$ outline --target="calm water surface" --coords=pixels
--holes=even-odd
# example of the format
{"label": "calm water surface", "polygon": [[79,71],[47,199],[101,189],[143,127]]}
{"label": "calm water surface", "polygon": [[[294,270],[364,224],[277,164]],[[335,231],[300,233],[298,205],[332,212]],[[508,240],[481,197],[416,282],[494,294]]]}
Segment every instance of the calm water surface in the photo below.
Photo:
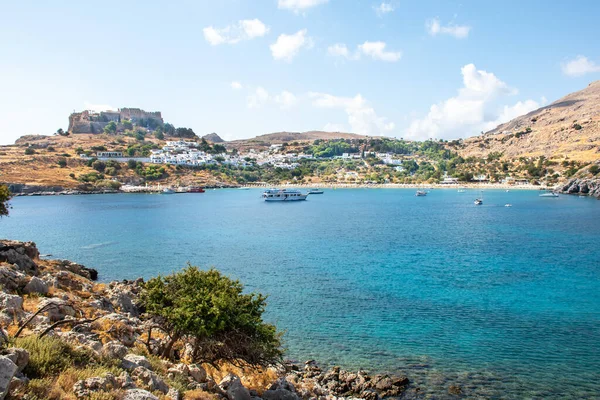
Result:
{"label": "calm water surface", "polygon": [[460,384],[468,397],[530,399],[600,398],[600,201],[575,197],[539,198],[536,191],[484,191],[484,206],[473,206],[476,191],[434,190],[426,197],[414,197],[414,190],[392,189],[330,190],[298,203],[264,203],[258,190],[216,190],[204,194],[25,197],[13,199],[11,217],[0,220],[0,237],[35,241],[42,252],[97,268],[103,280],[148,277],[182,268],[187,262],[204,267],[214,266],[245,283],[248,289],[269,294],[268,319],[284,330],[289,357],[301,360],[311,358],[348,367],[407,374],[435,398],[445,398],[449,384]]}

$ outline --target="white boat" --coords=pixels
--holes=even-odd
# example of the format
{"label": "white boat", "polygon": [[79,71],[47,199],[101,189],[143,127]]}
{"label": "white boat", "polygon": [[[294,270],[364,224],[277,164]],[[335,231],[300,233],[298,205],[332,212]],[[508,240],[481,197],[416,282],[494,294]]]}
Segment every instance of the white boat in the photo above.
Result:
{"label": "white boat", "polygon": [[415,196],[420,197],[428,195],[426,191],[417,190],[415,194]]}
{"label": "white boat", "polygon": [[556,198],[560,196],[557,193],[553,192],[548,192],[546,193],[540,194],[539,197],[547,197]]}
{"label": "white boat", "polygon": [[173,189],[169,188],[164,188],[161,193],[164,194],[173,194],[176,192]]}
{"label": "white boat", "polygon": [[320,189],[314,188],[316,189],[310,189],[308,193],[309,194],[322,194],[325,192],[321,189]]}
{"label": "white boat", "polygon": [[464,193],[466,191],[464,189],[460,189],[456,192],[460,193]]}
{"label": "white boat", "polygon": [[238,190],[248,190],[251,188],[247,187],[239,187]]}
{"label": "white boat", "polygon": [[262,193],[262,198],[266,201],[297,201],[304,200],[308,197],[308,193],[302,193],[298,190],[294,189],[267,189]]}
{"label": "white boat", "polygon": [[512,207],[512,204],[508,203],[504,205],[506,206],[504,207]]}
{"label": "white boat", "polygon": [[474,200],[474,204],[477,205],[482,205],[483,203],[483,193],[482,191],[480,192],[481,196],[480,197]]}

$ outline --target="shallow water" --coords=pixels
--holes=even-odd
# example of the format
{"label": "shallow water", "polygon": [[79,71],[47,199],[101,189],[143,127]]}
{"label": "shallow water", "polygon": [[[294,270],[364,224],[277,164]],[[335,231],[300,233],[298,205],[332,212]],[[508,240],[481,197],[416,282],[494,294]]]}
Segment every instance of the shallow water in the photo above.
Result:
{"label": "shallow water", "polygon": [[307,202],[267,203],[260,200],[260,190],[212,190],[202,194],[152,195],[130,194],[83,196],[26,197],[14,198],[10,217],[0,220],[0,237],[36,241],[42,253],[51,253],[56,258],[67,258],[98,269],[102,280],[147,277],[181,268],[188,262],[204,267],[214,266],[243,281],[248,289],[270,294],[267,319],[285,330],[289,358],[304,360],[310,358],[351,368],[363,368],[373,371],[403,372],[441,399],[450,384],[460,384],[467,395],[488,398],[600,398],[600,201],[579,197],[539,198],[536,191],[484,191],[484,206],[473,206],[477,191],[434,190],[426,197],[415,197],[412,189],[343,189],[310,196]]}

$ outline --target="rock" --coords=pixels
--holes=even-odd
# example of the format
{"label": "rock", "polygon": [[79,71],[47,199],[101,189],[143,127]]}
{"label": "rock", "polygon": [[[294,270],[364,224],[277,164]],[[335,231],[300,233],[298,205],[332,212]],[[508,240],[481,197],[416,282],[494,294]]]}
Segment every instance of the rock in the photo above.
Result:
{"label": "rock", "polygon": [[139,366],[133,370],[132,374],[132,378],[140,382],[151,391],[159,391],[165,394],[169,392],[169,388],[165,382],[156,374],[150,370],[141,366]]}
{"label": "rock", "polygon": [[279,377],[269,388],[269,390],[274,390],[283,389],[292,392],[296,392],[295,386],[291,383],[284,377]]}
{"label": "rock", "polygon": [[22,372],[24,368],[25,368],[29,361],[29,353],[26,349],[12,347],[2,351],[2,355],[10,359],[18,368],[17,372]]}
{"label": "rock", "polygon": [[182,363],[180,363],[172,367],[167,370],[167,375],[171,378],[178,376],[188,377],[189,375],[189,368],[186,364]]}
{"label": "rock", "polygon": [[462,390],[460,386],[456,385],[450,385],[448,389],[448,393],[452,395],[460,395],[462,394]]}
{"label": "rock", "polygon": [[116,309],[118,309],[122,312],[127,313],[133,317],[139,316],[140,312],[133,300],[136,297],[137,287],[133,282],[126,281],[122,283],[118,282],[112,282],[109,287],[107,294],[108,299],[112,302]]}
{"label": "rock", "polygon": [[0,260],[12,264],[16,264],[19,270],[29,275],[37,275],[39,271],[37,266],[33,260],[39,258],[39,253],[34,242],[24,242],[1,240],[0,243]]}
{"label": "rock", "polygon": [[379,400],[380,397],[379,396],[377,392],[373,390],[367,390],[360,393],[360,398],[361,398],[365,400]]}
{"label": "rock", "polygon": [[123,400],[158,400],[160,399],[151,393],[145,390],[139,389],[130,389],[126,391],[124,395]]}
{"label": "rock", "polygon": [[181,394],[180,393],[177,389],[173,388],[171,388],[167,394],[166,397],[170,400],[181,400],[182,398]]}
{"label": "rock", "polygon": [[75,317],[77,314],[75,310],[69,302],[65,300],[57,298],[50,299],[45,299],[41,301],[38,305],[38,309],[42,308],[49,304],[52,304],[44,311],[47,315],[51,322],[56,322],[65,319],[66,316]]}
{"label": "rock", "polygon": [[385,375],[384,376],[378,377],[374,380],[375,388],[380,391],[384,391],[389,390],[393,387],[393,383],[391,378],[389,376]]}
{"label": "rock", "polygon": [[107,311],[112,313],[115,311],[113,306],[111,302],[107,299],[103,297],[100,297],[100,298],[92,300],[87,303],[89,306],[97,309]]}
{"label": "rock", "polygon": [[118,387],[118,383],[114,375],[108,373],[103,377],[94,377],[83,380],[76,382],[73,387],[73,391],[76,397],[80,399],[89,398],[92,393],[102,391],[106,392]]}
{"label": "rock", "polygon": [[36,293],[44,295],[47,295],[49,291],[48,285],[42,280],[35,276],[30,279],[30,280],[25,287],[24,286],[23,292],[27,294]]}
{"label": "rock", "polygon": [[56,260],[60,267],[65,270],[93,281],[97,280],[98,276],[98,273],[96,269],[86,267],[82,265],[72,262],[68,260]]}
{"label": "rock", "polygon": [[219,384],[220,388],[225,391],[229,400],[252,400],[248,389],[243,386],[239,377],[231,373],[226,376],[223,379]]}
{"label": "rock", "polygon": [[195,381],[199,383],[206,383],[207,381],[207,374],[205,369],[201,366],[194,364],[188,366],[188,370],[189,374],[194,380]]}
{"label": "rock", "polygon": [[17,365],[12,362],[9,358],[4,356],[0,356],[0,400],[4,399],[8,393],[10,385],[11,380],[15,375],[18,369]]}
{"label": "rock", "polygon": [[284,389],[277,389],[275,390],[268,390],[263,392],[262,398],[265,400],[298,400],[302,399],[295,393]]}
{"label": "rock", "polygon": [[5,310],[10,309],[18,311],[22,311],[23,302],[23,298],[21,296],[4,293],[5,292],[0,292],[0,308]]}
{"label": "rock", "polygon": [[131,389],[136,387],[135,384],[128,373],[124,371],[117,378],[117,382],[120,388],[125,389]]}
{"label": "rock", "polygon": [[19,290],[23,288],[26,284],[26,276],[21,272],[13,268],[6,266],[0,266],[0,286],[3,291],[14,292]]}
{"label": "rock", "polygon": [[133,354],[128,354],[123,358],[122,365],[124,369],[132,370],[140,366],[148,369],[152,369],[150,362],[146,358],[146,357]]}
{"label": "rock", "polygon": [[114,359],[118,359],[122,360],[126,356],[128,352],[128,348],[117,341],[112,341],[105,344],[102,349],[102,354],[107,357]]}
{"label": "rock", "polygon": [[393,379],[393,385],[397,387],[408,386],[410,382],[408,378],[405,376],[401,376]]}

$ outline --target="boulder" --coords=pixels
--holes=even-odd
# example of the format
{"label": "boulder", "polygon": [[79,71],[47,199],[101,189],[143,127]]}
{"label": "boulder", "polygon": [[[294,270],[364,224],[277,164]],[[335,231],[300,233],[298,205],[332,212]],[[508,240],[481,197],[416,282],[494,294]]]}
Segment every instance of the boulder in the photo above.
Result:
{"label": "boulder", "polygon": [[77,314],[75,310],[69,302],[65,300],[57,298],[50,299],[45,299],[41,301],[38,305],[38,309],[44,307],[49,304],[51,304],[44,312],[46,313],[51,322],[56,322],[65,319],[66,316],[75,317]]}
{"label": "boulder", "polygon": [[124,369],[132,370],[138,367],[143,367],[148,369],[152,369],[151,365],[147,358],[143,356],[132,354],[128,354],[123,358],[122,365]]}
{"label": "boulder", "polygon": [[178,389],[172,388],[171,388],[167,394],[166,397],[170,400],[181,400],[182,398],[181,394]]}
{"label": "boulder", "polygon": [[60,268],[93,281],[97,280],[98,277],[98,273],[96,269],[86,267],[80,264],[75,263],[68,260],[56,260]]}
{"label": "boulder", "polygon": [[79,381],[75,383],[73,387],[73,391],[76,397],[80,399],[84,399],[89,398],[93,392],[97,392],[102,391],[106,392],[112,389],[118,388],[118,383],[114,375],[108,373],[103,377],[94,377]]}
{"label": "boulder", "polygon": [[26,276],[21,272],[15,269],[5,265],[0,266],[0,284],[1,290],[9,292],[14,292],[23,288],[26,284]]}
{"label": "boulder", "polygon": [[23,298],[21,296],[4,293],[5,292],[0,292],[0,309],[6,310],[9,309],[13,310],[22,311],[23,302]]}
{"label": "boulder", "polygon": [[17,372],[22,372],[24,368],[25,368],[29,361],[29,353],[26,349],[12,347],[2,351],[2,355],[10,359],[18,368]]}
{"label": "boulder", "polygon": [[230,373],[221,380],[219,387],[224,391],[225,391],[229,400],[251,400],[251,396],[247,388],[244,387],[239,377],[235,375]]}
{"label": "boulder", "polygon": [[186,364],[182,363],[180,363],[168,369],[167,372],[168,376],[171,378],[178,376],[188,377],[189,375],[189,368]]}
{"label": "boulder", "polygon": [[140,313],[138,308],[135,304],[133,300],[136,296],[130,289],[128,285],[117,283],[108,291],[107,296],[110,301],[114,307],[124,313],[128,313],[131,317],[138,317]]}
{"label": "boulder", "polygon": [[39,253],[34,242],[23,242],[3,240],[0,243],[0,260],[12,264],[16,264],[17,268],[18,269],[28,275],[37,275],[39,272],[37,266],[33,260],[39,258]]}
{"label": "boulder", "polygon": [[103,355],[109,358],[122,360],[126,356],[128,352],[128,348],[117,341],[112,341],[104,344],[102,351]]}
{"label": "boulder", "polygon": [[203,367],[196,364],[193,364],[188,366],[189,375],[197,382],[200,383],[206,383],[207,381],[207,373],[205,369]]}
{"label": "boulder", "polygon": [[30,279],[30,280],[26,285],[22,291],[27,294],[36,293],[44,295],[47,295],[49,291],[48,285],[41,279],[35,276]]}
{"label": "boulder", "polygon": [[275,390],[267,390],[263,392],[262,398],[265,400],[302,400],[296,393],[283,389],[277,389]]}
{"label": "boulder", "polygon": [[11,381],[17,372],[18,368],[9,358],[4,356],[0,356],[0,400],[4,399],[8,393]]}
{"label": "boulder", "polygon": [[169,388],[165,382],[156,374],[150,370],[142,366],[138,366],[138,367],[134,369],[131,376],[135,380],[139,382],[151,391],[159,391],[165,394],[169,392]]}
{"label": "boulder", "polygon": [[132,389],[136,387],[135,384],[128,373],[124,371],[117,377],[117,381],[119,385],[122,389]]}
{"label": "boulder", "polygon": [[160,399],[151,393],[145,390],[139,389],[130,389],[126,391],[124,395],[123,400],[158,400]]}

